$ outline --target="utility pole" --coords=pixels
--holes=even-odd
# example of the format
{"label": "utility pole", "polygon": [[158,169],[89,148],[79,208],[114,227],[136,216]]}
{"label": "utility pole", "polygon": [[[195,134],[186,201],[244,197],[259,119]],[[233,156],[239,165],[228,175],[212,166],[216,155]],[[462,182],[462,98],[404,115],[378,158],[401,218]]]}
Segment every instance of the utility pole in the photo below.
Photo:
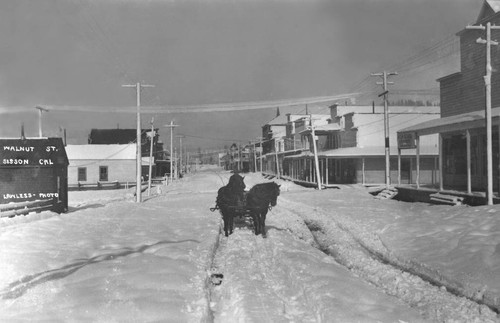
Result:
{"label": "utility pole", "polygon": [[263,163],[263,140],[264,138],[262,137],[257,138],[260,140],[260,172],[262,173],[263,166],[262,161]]}
{"label": "utility pole", "polygon": [[388,84],[394,84],[394,82],[388,82],[387,77],[398,74],[395,72],[388,72],[384,71],[381,73],[372,73],[371,76],[378,76],[382,77],[383,81],[381,82],[377,82],[376,84],[382,85],[384,92],[378,95],[384,97],[384,124],[385,146],[385,178],[386,176],[385,182],[387,188],[390,184],[390,147],[389,138],[390,134],[389,129],[388,104]]}
{"label": "utility pole", "polygon": [[319,162],[317,149],[316,140],[315,129],[313,124],[312,115],[309,115],[310,121],[311,134],[313,147],[316,176],[318,190],[321,190],[322,188],[321,176],[319,166]]}
{"label": "utility pole", "polygon": [[481,25],[477,26],[467,26],[466,29],[486,30],[486,40],[479,38],[475,42],[486,45],[486,75],[484,76],[484,80],[486,89],[485,116],[487,160],[487,205],[493,205],[493,175],[492,130],[491,100],[491,77],[492,73],[491,58],[491,45],[496,45],[500,44],[496,41],[491,40],[491,29],[500,29],[500,26],[491,25],[491,22],[487,22],[486,26]]}
{"label": "utility pole", "polygon": [[153,148],[153,140],[155,136],[154,125],[153,126],[154,120],[154,116],[151,120],[151,126],[150,145],[150,150],[149,167],[148,186],[148,196],[150,196],[151,186],[152,168]]}
{"label": "utility pole", "polygon": [[278,143],[276,139],[274,139],[275,147],[275,151],[276,167],[277,175],[277,179],[280,179],[280,169],[279,164],[278,147]]}
{"label": "utility pole", "polygon": [[174,147],[174,177],[177,181],[178,178],[178,168],[177,151],[177,147]]}
{"label": "utility pole", "polygon": [[141,137],[141,117],[140,113],[141,99],[141,87],[154,87],[154,85],[150,85],[138,83],[134,84],[130,84],[122,85],[122,87],[135,87],[136,89],[137,110],[136,115],[136,122],[137,120],[136,129],[136,189],[136,202],[138,203],[142,202],[141,194],[142,178],[142,163],[141,146],[142,142]]}
{"label": "utility pole", "polygon": [[173,131],[174,127],[178,127],[180,125],[176,125],[172,122],[174,121],[172,119],[170,125],[165,125],[165,127],[169,127],[170,129],[170,174],[169,174],[171,184],[173,180]]}
{"label": "utility pole", "polygon": [[182,176],[183,162],[183,152],[182,154],[183,148],[182,139],[186,136],[182,135],[178,135],[175,137],[179,138],[180,150],[179,163],[180,173]]}
{"label": "utility pole", "polygon": [[241,172],[242,170],[242,161],[241,146],[242,145],[238,144],[238,171]]}
{"label": "utility pole", "polygon": [[39,110],[39,136],[40,138],[43,137],[42,132],[42,112],[49,112],[49,110],[45,108],[39,107],[41,106],[37,106],[34,108]]}
{"label": "utility pole", "polygon": [[254,168],[254,172],[257,172],[257,165],[256,148],[256,142],[253,142],[253,156]]}

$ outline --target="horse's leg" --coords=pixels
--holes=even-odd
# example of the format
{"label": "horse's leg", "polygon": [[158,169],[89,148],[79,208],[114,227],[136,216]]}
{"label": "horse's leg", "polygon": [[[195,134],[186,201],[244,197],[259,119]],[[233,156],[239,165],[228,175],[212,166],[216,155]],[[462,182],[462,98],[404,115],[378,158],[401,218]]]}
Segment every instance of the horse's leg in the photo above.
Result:
{"label": "horse's leg", "polygon": [[222,213],[223,214],[224,230],[225,236],[228,237],[228,215],[229,213],[227,209],[224,209]]}
{"label": "horse's leg", "polygon": [[262,233],[261,229],[262,225],[262,213],[260,209],[257,214],[257,226],[256,235],[260,234]]}
{"label": "horse's leg", "polygon": [[232,234],[234,229],[234,213],[232,212],[230,212],[228,221],[229,223],[229,234]]}
{"label": "horse's leg", "polygon": [[257,211],[252,211],[252,214],[251,212],[254,227],[254,231],[255,235],[258,235],[259,229],[259,212]]}
{"label": "horse's leg", "polygon": [[263,237],[266,236],[265,223],[266,217],[268,210],[267,208],[266,208],[262,210],[261,215],[261,219],[260,226],[261,224],[260,232],[262,233]]}

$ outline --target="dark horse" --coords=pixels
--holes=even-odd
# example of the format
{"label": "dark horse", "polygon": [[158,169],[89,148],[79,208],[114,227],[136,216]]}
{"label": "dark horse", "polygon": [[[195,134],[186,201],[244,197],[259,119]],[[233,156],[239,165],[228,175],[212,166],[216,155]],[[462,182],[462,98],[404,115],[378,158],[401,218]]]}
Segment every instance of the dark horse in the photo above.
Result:
{"label": "dark horse", "polygon": [[224,227],[225,237],[233,233],[234,225],[233,221],[234,219],[234,214],[237,208],[244,207],[244,190],[246,186],[244,183],[244,177],[236,173],[231,176],[227,185],[222,187],[218,190],[218,194],[216,200],[216,208],[218,207],[223,218],[224,223]]}
{"label": "dark horse", "polygon": [[280,186],[274,182],[268,182],[266,183],[256,184],[248,191],[246,198],[246,206],[249,211],[253,221],[255,233],[255,235],[261,234],[264,236],[266,235],[265,228],[265,222],[267,213],[271,206],[276,206],[278,197],[280,193]]}

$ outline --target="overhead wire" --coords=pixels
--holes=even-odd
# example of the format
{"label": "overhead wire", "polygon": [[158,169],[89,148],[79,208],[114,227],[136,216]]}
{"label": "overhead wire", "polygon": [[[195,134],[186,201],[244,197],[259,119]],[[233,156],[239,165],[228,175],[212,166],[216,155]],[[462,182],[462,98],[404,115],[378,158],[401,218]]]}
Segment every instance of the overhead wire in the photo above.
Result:
{"label": "overhead wire", "polygon": [[[415,77],[415,74],[426,72],[433,67],[437,69],[447,63],[447,59],[451,56],[455,56],[459,54],[459,41],[455,35],[449,35],[443,39],[420,51],[416,54],[408,57],[383,69],[386,70],[397,72],[399,77]],[[348,90],[351,92],[360,92],[358,99],[368,99],[376,95],[380,92],[380,88],[370,75],[368,75],[356,83]],[[415,90],[410,90],[407,94],[403,89],[399,89],[398,95],[415,94]],[[425,95],[438,95],[433,93],[427,93]],[[438,84],[436,84],[435,91],[439,89]],[[396,85],[392,91],[398,91]],[[422,95],[425,93],[416,93]]]}

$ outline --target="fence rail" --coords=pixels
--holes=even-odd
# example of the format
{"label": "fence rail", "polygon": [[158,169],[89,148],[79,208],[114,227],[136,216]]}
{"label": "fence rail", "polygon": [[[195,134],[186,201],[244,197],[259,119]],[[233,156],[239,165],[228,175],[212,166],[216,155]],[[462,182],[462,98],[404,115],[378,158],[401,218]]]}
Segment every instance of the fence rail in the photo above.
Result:
{"label": "fence rail", "polygon": [[54,199],[47,199],[43,200],[28,201],[17,203],[13,203],[2,205],[0,205],[0,218],[8,217],[10,218],[19,215],[25,215],[32,212],[40,212],[52,209],[54,206]]}

